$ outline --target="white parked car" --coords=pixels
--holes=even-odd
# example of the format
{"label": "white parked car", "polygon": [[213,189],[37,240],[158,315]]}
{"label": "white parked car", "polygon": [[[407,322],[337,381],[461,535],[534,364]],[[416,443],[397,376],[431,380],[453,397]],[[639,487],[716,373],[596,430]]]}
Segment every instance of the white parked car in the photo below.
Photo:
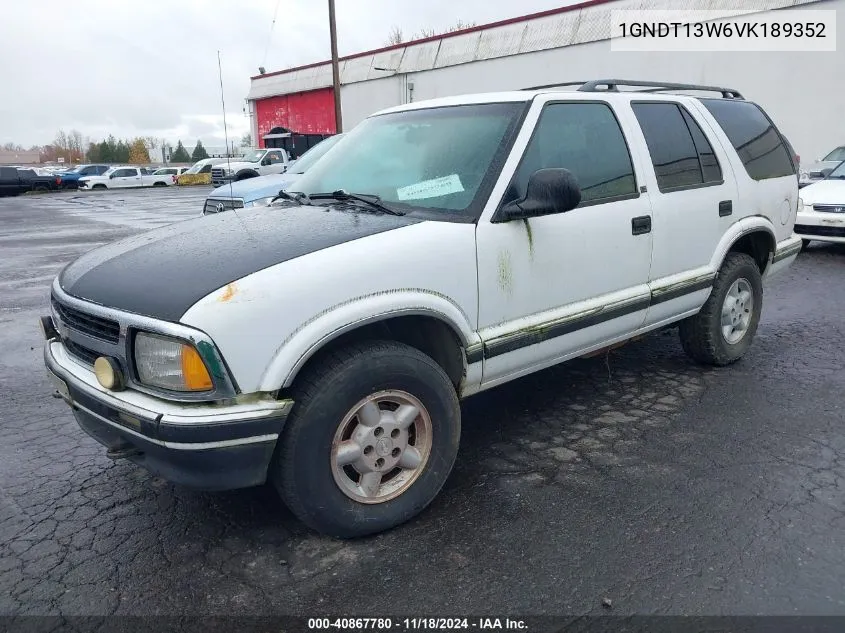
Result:
{"label": "white parked car", "polygon": [[845,243],[845,162],[840,162],[838,166],[830,172],[825,179],[805,187],[800,190],[802,204],[799,207],[794,232],[801,237],[805,246],[814,240],[829,242]]}
{"label": "white parked car", "polygon": [[232,182],[267,175],[284,173],[290,161],[287,152],[283,149],[275,148],[273,149],[262,149],[248,150],[244,156],[236,159],[232,159],[216,166],[212,170],[212,183],[216,188]]}
{"label": "white parked car", "polygon": [[189,168],[184,166],[180,167],[175,167],[169,166],[167,167],[163,167],[153,170],[151,175],[156,177],[169,176],[169,179],[166,179],[166,185],[175,185],[177,181],[178,176],[184,173],[186,173]]}
{"label": "white parked car", "polygon": [[802,168],[799,175],[799,182],[802,187],[824,179],[829,173],[843,161],[845,161],[845,146],[841,146],[836,148],[822,158],[819,159],[806,168]]}
{"label": "white parked car", "polygon": [[147,174],[145,168],[126,166],[117,166],[110,169],[100,176],[91,176],[80,178],[78,188],[84,190],[127,188],[155,186],[166,186],[174,183],[175,176],[171,174]]}
{"label": "white parked car", "polygon": [[[761,108],[730,89],[606,80],[585,83],[578,91],[550,88],[452,97],[404,105],[377,113],[358,125],[272,205],[188,220],[97,249],[65,267],[52,285],[52,315],[43,317],[46,364],[80,425],[109,449],[112,458],[125,457],[170,480],[204,488],[235,488],[272,482],[295,515],[319,531],[345,538],[384,530],[412,518],[434,499],[453,467],[461,435],[460,398],[678,322],[682,347],[696,362],[724,366],[739,360],[749,350],[761,316],[764,281],[791,265],[802,244],[793,231],[798,203],[797,168],[778,131]],[[682,96],[669,91],[716,90],[720,98]],[[618,84],[647,90],[617,91]]]}

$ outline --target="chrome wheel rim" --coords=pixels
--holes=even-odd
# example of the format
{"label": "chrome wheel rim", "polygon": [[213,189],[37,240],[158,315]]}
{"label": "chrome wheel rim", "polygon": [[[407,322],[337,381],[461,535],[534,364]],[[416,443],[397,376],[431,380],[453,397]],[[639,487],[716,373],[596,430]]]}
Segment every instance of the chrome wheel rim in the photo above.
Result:
{"label": "chrome wheel rim", "polygon": [[331,449],[331,467],[335,482],[345,495],[361,503],[372,504],[382,503],[398,497],[413,484],[423,471],[431,452],[432,440],[432,425],[429,413],[418,399],[404,391],[390,390],[375,393],[356,403],[342,420],[333,438]]}
{"label": "chrome wheel rim", "polygon": [[730,287],[725,297],[721,313],[721,329],[724,340],[730,344],[736,344],[744,337],[749,328],[753,314],[754,302],[753,288],[746,278],[738,278]]}

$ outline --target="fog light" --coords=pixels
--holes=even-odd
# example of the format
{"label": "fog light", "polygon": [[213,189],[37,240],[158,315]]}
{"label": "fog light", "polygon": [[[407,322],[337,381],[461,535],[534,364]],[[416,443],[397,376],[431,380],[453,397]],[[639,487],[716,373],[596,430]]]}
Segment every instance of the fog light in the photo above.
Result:
{"label": "fog light", "polygon": [[94,371],[98,381],[104,388],[114,391],[119,391],[124,389],[125,385],[122,373],[118,364],[113,358],[107,357],[98,357],[94,363]]}

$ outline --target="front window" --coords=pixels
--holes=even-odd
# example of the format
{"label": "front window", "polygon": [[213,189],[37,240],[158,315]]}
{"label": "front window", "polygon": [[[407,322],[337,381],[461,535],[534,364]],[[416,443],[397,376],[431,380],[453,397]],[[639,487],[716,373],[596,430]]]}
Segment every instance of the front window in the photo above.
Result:
{"label": "front window", "polygon": [[439,216],[474,216],[491,188],[495,177],[507,155],[524,103],[514,102],[444,107],[399,112],[372,117],[362,122],[342,139],[291,188],[310,195],[343,189],[351,193],[375,195],[388,205],[402,211],[424,210]]}
{"label": "front window", "polygon": [[263,150],[249,150],[243,157],[238,159],[239,162],[249,162],[256,163],[261,161],[264,156],[266,152]]}
{"label": "front window", "polygon": [[829,179],[845,179],[845,158],[838,166],[831,171],[827,177]]}
{"label": "front window", "polygon": [[824,157],[823,161],[845,161],[845,147],[839,147]]}
{"label": "front window", "polygon": [[295,162],[290,170],[290,173],[301,174],[305,173],[312,166],[336,144],[344,135],[342,134],[337,134],[322,141],[308,150]]}

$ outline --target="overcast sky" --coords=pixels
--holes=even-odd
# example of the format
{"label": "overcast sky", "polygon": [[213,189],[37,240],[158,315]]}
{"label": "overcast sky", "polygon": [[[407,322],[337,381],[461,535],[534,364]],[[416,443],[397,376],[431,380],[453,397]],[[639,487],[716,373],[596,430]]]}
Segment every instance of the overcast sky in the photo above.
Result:
{"label": "overcast sky", "polygon": [[[261,64],[269,71],[325,60],[330,57],[327,0],[4,0],[0,26],[0,87],[0,143],[13,142],[26,146],[51,142],[59,129],[77,129],[95,141],[111,133],[119,137],[152,136],[183,140],[190,147],[198,137],[207,145],[222,145],[223,131],[216,55],[221,52],[229,135],[238,138],[250,129],[243,108],[251,77]],[[383,46],[392,26],[400,27],[407,36],[422,28],[444,29],[459,20],[480,24],[574,3],[570,0],[336,0],[340,56]],[[272,18],[278,3],[276,22],[270,37]]]}

